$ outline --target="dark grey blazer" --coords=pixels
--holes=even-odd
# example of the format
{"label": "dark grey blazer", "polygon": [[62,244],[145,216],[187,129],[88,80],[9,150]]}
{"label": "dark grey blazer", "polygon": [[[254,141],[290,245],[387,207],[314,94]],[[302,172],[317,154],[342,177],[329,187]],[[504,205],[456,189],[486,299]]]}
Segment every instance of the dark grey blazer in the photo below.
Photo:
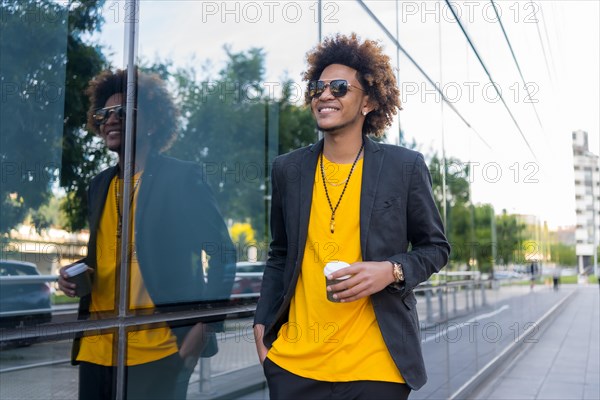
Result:
{"label": "dark grey blazer", "polygon": [[[427,379],[422,353],[415,296],[412,289],[446,265],[450,251],[450,246],[445,236],[441,219],[432,197],[430,173],[421,154],[402,147],[377,143],[365,137],[365,145],[360,208],[360,237],[362,257],[365,261],[394,261],[403,264],[405,283],[392,286],[370,296],[376,317],[389,352],[408,385],[415,391],[424,385]],[[272,172],[271,241],[270,250],[254,322],[266,326],[264,344],[270,348],[282,325],[288,320],[289,308],[301,268],[308,228],[314,179],[318,158],[323,146],[322,140],[315,144],[278,157],[274,161]]]}

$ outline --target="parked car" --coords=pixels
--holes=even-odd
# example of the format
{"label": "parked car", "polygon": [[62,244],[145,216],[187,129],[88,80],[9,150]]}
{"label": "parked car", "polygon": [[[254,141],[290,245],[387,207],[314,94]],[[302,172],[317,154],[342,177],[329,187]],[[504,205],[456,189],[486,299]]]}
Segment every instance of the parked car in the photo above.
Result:
{"label": "parked car", "polygon": [[[52,316],[51,301],[51,290],[49,284],[42,281],[35,281],[35,276],[40,276],[40,273],[35,264],[27,262],[14,261],[10,260],[0,260],[0,328],[11,328],[34,325],[51,321]],[[15,282],[13,277],[28,277],[27,280],[33,278],[31,282]]]}
{"label": "parked car", "polygon": [[264,261],[259,261],[257,262],[238,262],[236,265],[236,275],[232,291],[232,295],[246,295],[242,297],[250,297],[250,295],[259,295],[262,283],[262,278],[265,266],[266,265]]}

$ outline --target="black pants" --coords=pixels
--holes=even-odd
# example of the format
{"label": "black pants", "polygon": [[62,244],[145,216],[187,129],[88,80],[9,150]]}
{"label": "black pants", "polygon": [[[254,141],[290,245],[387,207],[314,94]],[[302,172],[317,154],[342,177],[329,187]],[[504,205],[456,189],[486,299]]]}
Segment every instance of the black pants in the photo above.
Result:
{"label": "black pants", "polygon": [[301,377],[289,372],[266,358],[263,364],[264,371],[266,376],[270,394],[270,399],[274,400],[287,399],[325,399],[358,400],[386,399],[407,400],[411,390],[406,384],[378,381],[325,382]]}
{"label": "black pants", "polygon": [[[153,362],[127,367],[125,370],[127,399],[154,399],[158,400],[177,399],[185,399],[187,391],[188,382],[192,371],[185,368],[179,354],[175,354]],[[116,398],[116,382],[117,368],[104,366],[81,361],[79,368],[79,400],[110,400]]]}

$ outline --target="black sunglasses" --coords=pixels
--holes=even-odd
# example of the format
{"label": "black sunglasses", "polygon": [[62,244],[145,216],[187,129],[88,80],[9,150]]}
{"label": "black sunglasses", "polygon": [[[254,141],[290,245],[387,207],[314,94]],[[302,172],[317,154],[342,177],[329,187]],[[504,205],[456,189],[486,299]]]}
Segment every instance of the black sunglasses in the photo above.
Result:
{"label": "black sunglasses", "polygon": [[93,117],[94,123],[99,126],[105,124],[110,117],[114,112],[119,120],[123,120],[125,116],[125,108],[121,105],[117,105],[98,109],[94,112]]}
{"label": "black sunglasses", "polygon": [[361,88],[356,86],[351,85],[347,80],[339,79],[329,81],[328,83],[320,80],[314,81],[310,81],[308,84],[308,91],[310,98],[314,98],[320,96],[324,92],[327,87],[329,87],[331,94],[335,97],[341,97],[347,94],[349,88],[352,87],[363,91],[365,90]]}

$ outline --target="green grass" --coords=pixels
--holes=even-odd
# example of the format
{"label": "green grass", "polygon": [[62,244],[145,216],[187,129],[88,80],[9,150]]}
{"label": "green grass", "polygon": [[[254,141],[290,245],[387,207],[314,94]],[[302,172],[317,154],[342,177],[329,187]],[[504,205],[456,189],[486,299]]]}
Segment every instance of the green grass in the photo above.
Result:
{"label": "green grass", "polygon": [[[521,280],[505,280],[507,282],[503,285],[510,286],[514,285],[521,286],[529,286],[531,282],[530,279],[525,279]],[[536,285],[543,284],[543,280],[541,279],[536,279],[535,282]],[[504,280],[503,281],[500,282],[504,282]]]}
{"label": "green grass", "polygon": [[574,275],[572,276],[561,276],[559,282],[561,284],[577,284],[578,280],[578,276]]}
{"label": "green grass", "polygon": [[[560,284],[574,284],[578,283],[578,276],[561,276],[560,280]],[[596,275],[589,275],[587,278],[588,283],[591,284],[597,284],[598,282]]]}
{"label": "green grass", "polygon": [[[561,276],[560,279],[559,284],[578,284],[578,275],[573,276]],[[530,279],[525,280],[501,281],[501,285],[513,285],[526,286],[530,285]],[[545,275],[535,280],[535,285],[544,285],[547,279],[550,284],[552,283],[552,275]],[[588,278],[588,283],[597,285],[598,281],[595,275],[589,275]]]}

